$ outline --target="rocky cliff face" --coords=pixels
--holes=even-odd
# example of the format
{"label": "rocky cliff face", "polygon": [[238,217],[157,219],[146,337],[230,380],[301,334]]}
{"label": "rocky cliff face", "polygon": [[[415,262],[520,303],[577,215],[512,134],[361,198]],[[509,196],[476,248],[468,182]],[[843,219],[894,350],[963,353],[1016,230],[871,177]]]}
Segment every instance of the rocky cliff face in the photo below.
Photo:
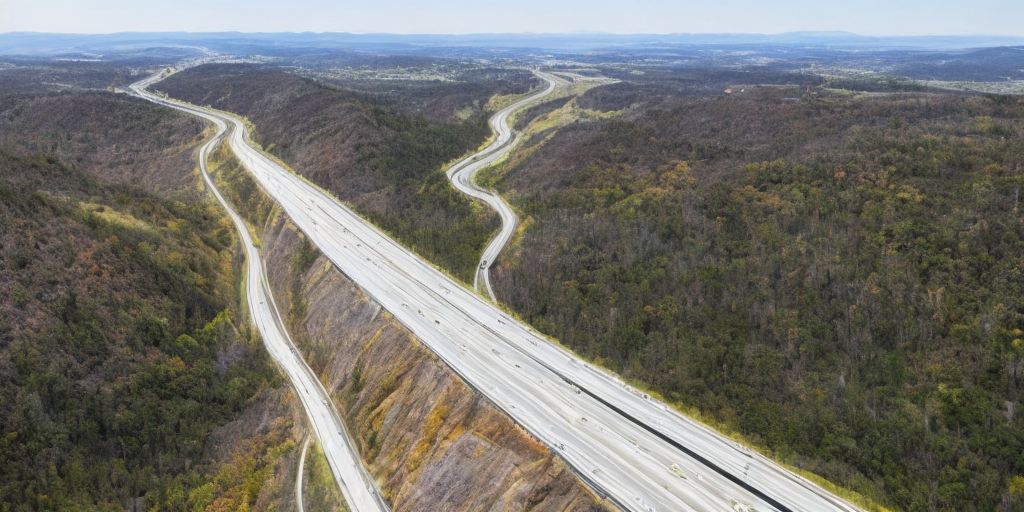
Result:
{"label": "rocky cliff face", "polygon": [[358,443],[362,455],[395,511],[592,511],[612,509],[589,491],[556,456],[526,433],[486,399],[472,392],[459,378],[392,317],[306,243],[303,236],[283,214],[269,220],[263,235],[263,251],[279,306],[288,307],[292,333],[313,368],[331,392]]}

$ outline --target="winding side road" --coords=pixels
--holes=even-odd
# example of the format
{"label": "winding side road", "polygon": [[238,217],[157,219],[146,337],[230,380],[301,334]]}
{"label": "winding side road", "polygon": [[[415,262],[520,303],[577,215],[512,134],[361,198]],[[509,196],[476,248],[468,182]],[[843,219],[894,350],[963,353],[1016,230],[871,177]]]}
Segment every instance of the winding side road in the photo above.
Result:
{"label": "winding side road", "polygon": [[547,83],[547,87],[501,110],[490,118],[489,123],[495,134],[493,142],[479,152],[459,162],[448,169],[446,173],[449,179],[457,189],[465,194],[485,202],[498,213],[501,219],[501,229],[485,248],[474,277],[474,290],[479,290],[481,281],[492,301],[497,301],[489,280],[489,269],[498,256],[511,239],[518,223],[518,218],[510,206],[497,193],[477,187],[472,176],[478,171],[491,165],[509,153],[516,143],[513,133],[507,122],[510,115],[532,102],[551,94],[557,87],[569,84],[562,77],[534,70],[534,74]]}
{"label": "winding side road", "polygon": [[216,198],[227,211],[240,235],[246,254],[246,298],[252,321],[256,326],[268,351],[289,378],[306,412],[312,428],[323,449],[336,480],[349,507],[355,512],[389,512],[389,508],[381,497],[374,481],[363,465],[327,392],[303,359],[284,326],[270,290],[260,255],[244,221],[224,198],[208,174],[207,163],[209,153],[222,142],[229,131],[234,136],[242,131],[241,123],[232,117],[161,98],[147,91],[146,87],[160,80],[161,76],[155,76],[130,85],[131,91],[144,99],[200,117],[212,123],[216,128],[216,134],[200,149],[200,166],[204,181]]}
{"label": "winding side road", "polygon": [[304,512],[303,489],[303,477],[306,457],[311,438],[306,437],[302,449],[298,466],[295,491],[296,501],[296,507],[298,512]]}

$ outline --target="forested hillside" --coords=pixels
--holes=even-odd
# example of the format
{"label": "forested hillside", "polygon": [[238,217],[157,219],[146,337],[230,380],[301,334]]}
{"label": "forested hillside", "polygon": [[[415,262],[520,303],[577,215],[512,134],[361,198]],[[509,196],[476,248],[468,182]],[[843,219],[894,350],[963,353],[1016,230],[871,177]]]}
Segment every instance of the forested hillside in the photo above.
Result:
{"label": "forested hillside", "polygon": [[[7,97],[0,102],[0,291],[0,422],[0,510],[202,510],[206,507],[274,509],[288,502],[292,486],[275,483],[278,472],[291,472],[294,435],[291,407],[281,402],[286,393],[261,344],[239,316],[234,233],[223,212],[197,195],[190,156],[203,127],[190,119],[137,100],[105,94]],[[256,417],[243,430],[232,425],[242,414]],[[159,188],[181,201],[153,194]]]}
{"label": "forested hillside", "polygon": [[[447,117],[447,122],[430,121],[423,115],[415,115],[374,96],[330,87],[284,72],[249,66],[209,65],[180,72],[155,86],[176,98],[244,115],[256,126],[255,139],[299,173],[353,205],[363,215],[417,251],[446,268],[462,270],[462,278],[469,279],[483,245],[498,227],[497,216],[482,209],[450,187],[441,168],[445,163],[477,147],[488,137],[487,114],[482,108],[493,94],[526,92],[531,81],[496,81],[470,88],[475,93],[467,98],[464,86],[436,87],[437,98],[431,99],[432,118]],[[438,108],[470,109],[466,121],[457,120],[453,111],[445,115]],[[480,106],[455,102],[445,94],[468,101],[472,97]]]}
{"label": "forested hillside", "polygon": [[190,171],[195,165],[191,151],[202,138],[203,124],[198,119],[178,114],[169,109],[154,108],[134,99],[111,94],[90,92],[38,95],[19,95],[0,98],[0,146],[19,155],[50,154],[72,169],[82,170],[107,182],[131,183],[146,189],[167,192],[195,192],[197,178]]}
{"label": "forested hillside", "polygon": [[61,91],[105,90],[112,87],[121,86],[141,78],[133,75],[133,71],[155,64],[141,60],[134,60],[115,65],[105,62],[65,59],[52,60],[43,58],[5,56],[0,58],[0,97]]}
{"label": "forested hillside", "polygon": [[1020,194],[1024,179],[1024,101],[1014,97],[941,95],[924,93],[859,95],[808,91],[803,87],[735,86],[732,96],[700,97],[625,83],[593,90],[578,101],[591,109],[627,109],[611,119],[583,121],[542,132],[493,176],[527,225],[519,243],[499,260],[494,276],[498,296],[534,325],[578,351],[765,448],[787,461],[900,510],[987,511],[1024,509],[1024,239]]}

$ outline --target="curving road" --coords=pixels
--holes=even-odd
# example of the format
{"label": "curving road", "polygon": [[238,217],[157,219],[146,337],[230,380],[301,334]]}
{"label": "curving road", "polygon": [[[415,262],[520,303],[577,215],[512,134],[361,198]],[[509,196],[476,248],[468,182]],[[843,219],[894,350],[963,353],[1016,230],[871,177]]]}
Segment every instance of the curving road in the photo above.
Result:
{"label": "curving road", "polygon": [[[266,274],[257,248],[244,222],[219,192],[208,173],[207,161],[210,151],[222,142],[230,127],[235,132],[241,132],[241,124],[233,118],[209,111],[167,100],[146,91],[146,87],[159,80],[161,76],[154,76],[131,85],[131,91],[142,98],[204,118],[215,125],[217,132],[200,150],[200,166],[205,183],[227,211],[240,235],[246,252],[246,296],[252,322],[256,325],[269,352],[288,376],[306,412],[313,430],[323,449],[342,494],[352,510],[359,512],[388,512],[389,508],[381,498],[375,482],[365,469],[327,392],[304,361],[285,328],[267,283]],[[230,141],[235,139],[233,132]]]}
{"label": "curving road", "polygon": [[303,478],[305,461],[309,445],[311,438],[307,437],[304,442],[298,465],[295,490],[296,502],[296,507],[299,512],[304,512],[303,491]]}
{"label": "curving road", "polygon": [[[591,366],[509,316],[405,249],[330,196],[284,169],[246,143],[241,122],[234,117],[194,107],[186,109],[234,126],[229,139],[231,147],[267,192],[278,200],[289,216],[340,270],[350,277],[465,380],[563,458],[598,493],[626,511],[854,511],[859,509],[765,458],[708,429],[600,369]],[[147,95],[149,99],[180,108],[187,108]]]}
{"label": "curving road", "polygon": [[552,74],[534,70],[533,73],[547,83],[547,87],[501,110],[491,117],[489,123],[495,134],[494,141],[481,151],[459,162],[448,169],[446,174],[455,187],[465,194],[485,202],[500,214],[501,228],[499,232],[489,243],[484,250],[474,278],[474,289],[479,290],[481,280],[491,300],[497,301],[489,280],[489,269],[500,253],[510,240],[518,223],[518,218],[510,206],[496,193],[480,188],[474,182],[473,175],[478,171],[494,163],[506,155],[513,148],[515,140],[507,121],[511,114],[531,103],[552,93],[558,87],[569,83],[565,80]]}

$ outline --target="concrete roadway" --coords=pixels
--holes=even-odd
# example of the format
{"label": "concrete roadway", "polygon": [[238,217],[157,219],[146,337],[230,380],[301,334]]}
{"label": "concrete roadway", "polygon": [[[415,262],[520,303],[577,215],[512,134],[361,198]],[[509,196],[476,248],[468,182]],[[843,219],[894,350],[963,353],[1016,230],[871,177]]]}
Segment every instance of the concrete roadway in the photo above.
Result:
{"label": "concrete roadway", "polygon": [[[259,331],[267,349],[289,378],[306,412],[314,433],[322,446],[336,480],[349,507],[356,512],[389,512],[389,507],[381,498],[375,482],[365,469],[327,392],[306,364],[288,334],[267,284],[266,274],[258,250],[244,222],[223,197],[210,178],[206,164],[210,151],[222,142],[229,126],[222,115],[159,98],[144,89],[160,77],[151,77],[130,86],[131,91],[142,98],[204,118],[216,126],[217,134],[200,149],[200,166],[205,183],[228,212],[240,235],[246,252],[246,297],[252,321]],[[237,124],[231,124],[232,129],[239,129]]]}
{"label": "concrete roadway", "polygon": [[558,454],[600,494],[627,511],[744,511],[749,510],[854,511],[859,509],[759,455],[714,432],[622,382],[617,377],[593,367],[512,318],[388,238],[335,199],[286,170],[246,143],[241,122],[232,116],[193,107],[188,108],[235,126],[229,140],[232,148],[261,185],[332,262],[400,321],[460,376]]}

